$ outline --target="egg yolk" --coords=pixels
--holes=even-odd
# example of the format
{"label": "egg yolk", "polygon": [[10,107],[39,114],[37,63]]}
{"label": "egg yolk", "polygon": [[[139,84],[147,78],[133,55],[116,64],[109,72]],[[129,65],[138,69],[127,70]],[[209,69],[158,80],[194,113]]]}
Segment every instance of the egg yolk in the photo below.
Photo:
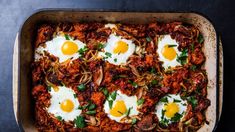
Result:
{"label": "egg yolk", "polygon": [[77,44],[71,41],[68,41],[64,42],[61,48],[62,53],[65,55],[72,55],[78,51],[78,47]]}
{"label": "egg yolk", "polygon": [[124,101],[122,100],[118,100],[120,101],[116,101],[116,103],[110,111],[110,114],[115,117],[119,117],[126,113],[127,109]]}
{"label": "egg yolk", "polygon": [[60,91],[59,90],[59,87],[55,86],[53,86],[53,90],[56,92]]}
{"label": "egg yolk", "polygon": [[66,112],[70,112],[74,109],[74,105],[72,101],[68,99],[64,100],[63,102],[61,102],[60,106],[62,110]]}
{"label": "egg yolk", "polygon": [[165,116],[169,118],[175,117],[174,116],[175,114],[179,112],[179,106],[175,103],[170,103],[166,105],[165,108],[166,112],[165,110]]}
{"label": "egg yolk", "polygon": [[127,52],[128,48],[128,44],[126,42],[122,41],[118,41],[118,43],[117,41],[113,50],[114,53],[116,54],[123,53]]}
{"label": "egg yolk", "polygon": [[176,52],[174,48],[172,47],[167,46],[169,45],[165,45],[162,50],[162,54],[166,59],[171,60],[175,59],[176,55]]}

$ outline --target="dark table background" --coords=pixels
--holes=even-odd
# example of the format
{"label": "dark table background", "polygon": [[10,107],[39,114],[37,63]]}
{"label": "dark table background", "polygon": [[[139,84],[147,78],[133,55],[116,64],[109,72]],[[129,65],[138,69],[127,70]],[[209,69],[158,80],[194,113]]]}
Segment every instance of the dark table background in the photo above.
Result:
{"label": "dark table background", "polygon": [[224,81],[225,82],[224,89],[224,103],[222,115],[216,131],[235,131],[235,57],[235,8],[233,0],[180,0],[182,1],[174,0],[126,0],[58,0],[52,1],[54,0],[0,0],[0,131],[19,131],[16,123],[14,117],[12,105],[12,60],[14,40],[17,32],[25,19],[37,9],[46,8],[83,8],[108,9],[148,11],[195,11],[206,15],[214,24],[217,31],[221,35],[224,49],[225,70],[224,72],[225,76]]}

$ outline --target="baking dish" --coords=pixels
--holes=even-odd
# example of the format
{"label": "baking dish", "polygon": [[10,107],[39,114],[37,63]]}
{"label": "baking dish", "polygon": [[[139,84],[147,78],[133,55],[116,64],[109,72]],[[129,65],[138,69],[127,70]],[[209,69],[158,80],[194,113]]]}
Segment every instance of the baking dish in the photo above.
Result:
{"label": "baking dish", "polygon": [[94,21],[122,22],[127,23],[148,23],[156,20],[165,22],[174,21],[180,21],[195,25],[201,31],[203,35],[205,40],[204,51],[206,58],[205,67],[207,71],[209,80],[208,87],[208,97],[211,101],[211,105],[208,109],[206,113],[207,119],[209,121],[209,125],[205,124],[199,131],[213,131],[216,127],[216,125],[219,119],[222,107],[223,78],[223,61],[222,48],[223,47],[219,48],[219,40],[215,30],[213,26],[210,21],[201,15],[196,13],[177,12],[130,12],[108,11],[91,11],[81,10],[64,9],[60,10],[42,10],[37,12],[33,14],[26,20],[21,29],[17,40],[15,46],[13,68],[13,99],[14,109],[16,117],[17,122],[22,130],[27,131],[37,131],[34,125],[33,102],[31,98],[31,73],[30,66],[33,59],[33,53],[34,49],[33,44],[36,33],[37,26],[43,23],[48,22],[52,23],[63,22]]}

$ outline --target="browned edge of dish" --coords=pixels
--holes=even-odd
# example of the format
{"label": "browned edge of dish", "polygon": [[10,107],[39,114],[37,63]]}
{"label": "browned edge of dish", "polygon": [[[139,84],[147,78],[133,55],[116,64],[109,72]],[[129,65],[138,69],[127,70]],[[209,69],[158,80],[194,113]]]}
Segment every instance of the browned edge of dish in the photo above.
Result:
{"label": "browned edge of dish", "polygon": [[[188,22],[189,21],[197,21],[186,17],[190,15],[194,15],[200,17],[206,21],[214,28],[210,21],[203,16],[199,14],[191,12],[131,12],[105,11],[95,11],[71,9],[61,9],[59,10],[54,9],[50,10],[42,10],[35,13],[28,18],[23,25],[20,32],[19,39],[19,45],[15,47],[16,51],[14,51],[13,74],[13,97],[14,109],[16,114],[16,118],[21,129],[22,130],[35,130],[35,126],[33,124],[33,118],[32,107],[27,109],[23,106],[32,106],[31,102],[22,99],[25,98],[31,99],[31,94],[30,88],[26,89],[19,86],[25,83],[30,87],[32,82],[25,80],[21,80],[21,75],[23,76],[27,75],[30,79],[31,76],[29,65],[26,65],[24,62],[28,55],[31,59],[27,64],[31,63],[33,54],[33,50],[32,43],[33,42],[32,37],[36,28],[30,29],[33,27],[26,27],[26,24],[37,25],[39,21],[35,20],[35,17],[44,13],[44,16],[39,17],[45,22],[50,21],[49,15],[55,14],[58,15],[57,18],[66,17],[67,21],[75,17],[73,13],[87,13],[91,15],[90,17],[95,13],[115,13],[133,14],[137,15],[144,14],[149,14],[152,19],[156,20],[162,20],[166,19],[166,15],[169,15],[167,19],[169,21],[177,20],[173,17],[169,17],[173,15],[174,16],[178,15],[178,21]],[[220,49],[220,59],[217,59],[218,55],[219,55],[217,51],[218,47],[218,38],[216,32],[214,31],[215,36],[214,36],[217,41],[213,48],[215,48],[216,52],[215,57],[217,62],[216,65],[221,67],[216,69],[216,80],[215,85],[216,87],[220,86],[220,90],[216,89],[216,105],[215,107],[216,111],[216,116],[214,126],[209,130],[213,130],[216,126],[222,109],[222,103],[223,81],[223,57],[222,46]],[[24,31],[27,32],[27,35],[23,37],[29,40],[30,45],[28,45],[22,49],[22,45],[25,40],[22,40],[22,35]],[[132,23],[132,16],[129,16],[125,21]],[[116,17],[115,14],[113,18],[109,16],[109,21],[114,22]],[[60,19],[56,19],[56,16],[54,16],[54,22],[62,20]],[[103,19],[108,19],[106,18],[98,17],[99,21]],[[84,20],[88,19],[89,16],[84,16]],[[157,14],[161,17],[152,17]],[[67,15],[69,11],[72,15]],[[149,21],[149,19],[145,19],[144,21]],[[23,53],[26,56],[22,56]],[[21,61],[23,57],[24,61],[23,61]],[[27,67],[21,67],[25,65]],[[15,97],[16,94],[19,97]],[[219,73],[221,75],[218,77]],[[67,16],[63,16],[66,14]],[[32,46],[29,48],[27,47]]]}

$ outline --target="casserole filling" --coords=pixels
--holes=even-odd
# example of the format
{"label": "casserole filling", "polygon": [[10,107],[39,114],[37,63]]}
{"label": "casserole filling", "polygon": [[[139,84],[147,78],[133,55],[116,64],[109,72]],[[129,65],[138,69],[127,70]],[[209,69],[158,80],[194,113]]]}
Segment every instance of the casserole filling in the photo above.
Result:
{"label": "casserole filling", "polygon": [[51,130],[52,131],[192,131],[196,131],[206,123],[210,123],[206,120],[205,112],[210,105],[210,101],[207,97],[207,84],[208,82],[207,73],[203,66],[206,59],[202,49],[204,42],[203,36],[195,26],[179,22],[162,23],[158,22],[143,24],[101,23],[92,22],[90,23],[73,23],[43,24],[38,28],[36,40],[34,44],[35,49],[34,60],[32,64],[32,71],[33,83],[32,94],[35,101],[35,115],[36,125],[39,131]]}

